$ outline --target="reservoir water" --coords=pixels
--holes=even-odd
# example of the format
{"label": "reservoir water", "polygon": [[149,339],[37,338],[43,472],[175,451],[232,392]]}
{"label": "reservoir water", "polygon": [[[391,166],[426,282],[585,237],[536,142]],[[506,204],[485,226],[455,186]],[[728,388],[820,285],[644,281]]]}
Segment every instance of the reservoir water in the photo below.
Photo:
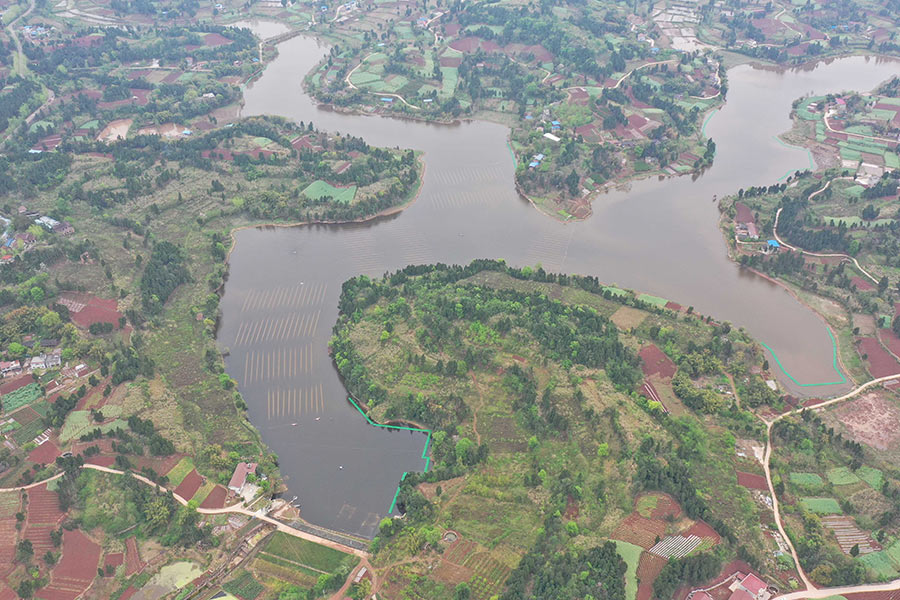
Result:
{"label": "reservoir water", "polygon": [[[757,339],[773,348],[787,371],[801,383],[833,382],[841,377],[834,369],[832,344],[823,321],[779,286],[738,267],[728,259],[713,198],[753,185],[771,184],[793,170],[810,168],[807,151],[782,145],[774,136],[789,129],[791,101],[804,94],[870,89],[900,71],[898,62],[870,57],[851,57],[805,69],[780,71],[741,66],[730,69],[728,102],[710,118],[705,131],[718,144],[714,165],[698,178],[684,177],[636,182],[629,190],[607,193],[593,204],[594,216],[583,222],[561,223],[538,212],[514,191],[514,166],[505,126],[484,122],[438,125],[380,117],[342,114],[318,107],[302,88],[302,79],[328,50],[314,39],[302,36],[280,43],[279,55],[245,91],[244,116],[270,114],[313,123],[320,130],[356,135],[375,145],[423,150],[427,173],[418,200],[403,212],[363,224],[257,228],[237,232],[223,302],[219,344],[229,352],[225,363],[248,403],[250,418],[270,448],[277,453],[291,493],[298,496],[303,518],[314,524],[366,537],[374,536],[379,520],[387,514],[399,480],[404,471],[422,471],[425,434],[384,430],[370,426],[351,404],[327,352],[342,282],[358,274],[377,276],[412,263],[466,263],[475,258],[502,258],[514,265],[541,265],[548,271],[596,275],[601,281],[660,296],[744,328]],[[782,376],[784,386],[796,395],[834,395],[850,385],[799,387]]]}

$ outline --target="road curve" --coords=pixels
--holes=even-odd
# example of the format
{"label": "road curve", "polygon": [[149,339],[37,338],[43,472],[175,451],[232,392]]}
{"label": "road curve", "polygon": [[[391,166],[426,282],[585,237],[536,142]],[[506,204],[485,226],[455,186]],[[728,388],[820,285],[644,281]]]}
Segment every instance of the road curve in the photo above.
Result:
{"label": "road curve", "polygon": [[[232,506],[217,509],[197,508],[198,513],[206,515],[231,514],[239,514],[258,519],[275,526],[278,530],[294,537],[300,538],[366,559],[369,555],[367,552],[338,543],[304,531],[299,530],[261,513],[252,511],[240,506]],[[188,505],[188,501],[181,496],[137,473],[130,473],[135,479],[162,492],[171,492],[173,497],[182,505]],[[64,471],[53,476],[43,480],[26,485],[6,488],[0,488],[0,493],[7,492],[26,491],[63,477]],[[84,464],[82,468],[118,475],[125,475],[124,471],[91,464]]]}
{"label": "road curve", "polygon": [[[779,219],[783,208],[779,207],[776,213],[775,220],[773,226],[773,235],[776,241],[783,246],[806,255],[818,257],[839,257],[853,262],[857,269],[874,283],[878,285],[878,280],[861,266],[857,259],[846,254],[838,253],[816,253],[804,250],[786,243],[783,239],[778,236],[777,229]],[[808,199],[811,199],[829,187],[832,180],[829,180],[823,187],[810,195]],[[844,177],[836,179],[849,179]]]}
{"label": "road curve", "polygon": [[871,586],[848,586],[840,588],[832,588],[816,589],[807,576],[800,563],[795,547],[784,529],[780,513],[778,497],[774,490],[770,466],[770,461],[773,448],[772,439],[772,427],[778,421],[790,415],[798,414],[804,410],[817,410],[852,398],[870,388],[891,380],[900,379],[900,374],[888,376],[874,379],[861,385],[844,395],[810,407],[797,409],[783,413],[771,420],[767,421],[763,418],[767,428],[767,437],[763,465],[765,475],[769,492],[772,499],[773,511],[777,528],[791,552],[799,576],[805,586],[804,590],[778,596],[772,600],[792,600],[825,598],[846,593],[856,593],[870,591],[889,591],[900,590],[900,578],[888,583]]}

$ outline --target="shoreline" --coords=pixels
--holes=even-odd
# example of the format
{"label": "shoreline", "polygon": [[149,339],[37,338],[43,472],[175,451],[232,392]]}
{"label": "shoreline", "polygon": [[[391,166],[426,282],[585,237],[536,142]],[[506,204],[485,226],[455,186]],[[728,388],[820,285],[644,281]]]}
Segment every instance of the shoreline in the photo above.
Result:
{"label": "shoreline", "polygon": [[[424,153],[416,159],[420,162],[420,182],[416,191],[410,198],[401,204],[389,207],[371,215],[355,218],[357,219],[338,220],[316,219],[308,221],[299,221],[287,223],[263,222],[232,227],[229,232],[231,244],[223,261],[226,267],[226,274],[229,267],[231,255],[235,248],[237,242],[235,234],[241,231],[251,229],[276,228],[291,228],[315,225],[342,225],[366,223],[398,214],[413,205],[418,199],[424,186],[427,164],[423,157]],[[223,280],[222,284],[215,290],[216,294],[221,291],[227,281]]]}

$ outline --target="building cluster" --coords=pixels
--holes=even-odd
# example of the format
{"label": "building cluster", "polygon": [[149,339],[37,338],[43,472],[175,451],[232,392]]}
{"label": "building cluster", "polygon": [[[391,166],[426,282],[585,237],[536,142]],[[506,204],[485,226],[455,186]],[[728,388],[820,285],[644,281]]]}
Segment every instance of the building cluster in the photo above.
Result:
{"label": "building cluster", "polygon": [[[722,583],[704,590],[696,590],[687,595],[687,600],[770,600],[776,591],[759,577],[752,573],[747,574],[736,572]],[[726,597],[723,593],[731,592]]]}

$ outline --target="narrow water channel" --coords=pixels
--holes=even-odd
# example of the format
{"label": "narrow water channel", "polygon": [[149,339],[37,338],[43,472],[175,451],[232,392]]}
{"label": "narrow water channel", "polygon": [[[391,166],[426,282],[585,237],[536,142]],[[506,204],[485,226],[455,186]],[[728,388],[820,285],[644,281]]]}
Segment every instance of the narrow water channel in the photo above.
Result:
{"label": "narrow water channel", "polygon": [[[705,131],[717,142],[716,162],[701,176],[641,181],[627,191],[610,192],[594,203],[594,215],[585,222],[563,224],[541,214],[516,194],[513,185],[514,166],[504,126],[480,122],[446,126],[367,116],[341,114],[320,108],[302,91],[302,78],[328,49],[310,37],[298,37],[279,44],[279,55],[246,91],[243,115],[273,114],[313,124],[321,130],[356,135],[375,145],[424,150],[427,174],[418,200],[402,213],[366,224],[255,229],[238,232],[222,303],[223,317],[218,342],[231,353],[225,361],[249,405],[250,418],[279,459],[292,495],[298,495],[304,519],[319,525],[371,538],[387,511],[402,472],[421,470],[425,435],[372,428],[346,400],[346,393],[326,352],[342,282],[357,274],[377,276],[412,263],[465,263],[477,257],[504,258],[512,265],[542,265],[546,270],[596,275],[601,281],[661,296],[743,327],[774,349],[785,368],[801,383],[833,382],[841,376],[834,371],[831,341],[822,320],[779,287],[732,264],[717,226],[718,212],[712,199],[743,187],[773,183],[790,171],[810,167],[807,151],[782,145],[774,136],[790,128],[790,103],[800,95],[848,89],[869,90],[898,71],[898,62],[862,57],[846,58],[803,70],[781,72],[742,66],[730,69],[728,104],[710,119]],[[781,380],[796,395],[832,395],[850,386],[796,387],[784,376]]]}

